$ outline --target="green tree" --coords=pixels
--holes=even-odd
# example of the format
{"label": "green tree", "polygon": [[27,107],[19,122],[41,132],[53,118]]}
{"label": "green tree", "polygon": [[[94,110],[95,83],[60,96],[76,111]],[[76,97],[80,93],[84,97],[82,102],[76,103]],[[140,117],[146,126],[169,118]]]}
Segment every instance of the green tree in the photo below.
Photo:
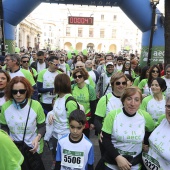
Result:
{"label": "green tree", "polygon": [[170,64],[170,0],[165,0],[165,24],[164,22],[165,26],[165,49],[164,60],[165,66],[168,64]]}

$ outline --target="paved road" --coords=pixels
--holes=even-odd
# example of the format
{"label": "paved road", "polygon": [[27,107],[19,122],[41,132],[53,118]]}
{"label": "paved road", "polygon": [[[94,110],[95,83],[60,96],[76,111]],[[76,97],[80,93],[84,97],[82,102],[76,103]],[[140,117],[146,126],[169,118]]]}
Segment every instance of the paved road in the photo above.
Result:
{"label": "paved road", "polygon": [[[51,152],[45,144],[44,152],[42,156],[42,157],[44,164],[46,170],[50,170],[51,169],[52,161],[52,156]],[[98,142],[97,136],[94,135],[94,131],[91,131],[91,134],[90,139],[94,145],[95,158],[95,162],[94,165],[96,165],[96,164],[100,158],[100,154]]]}

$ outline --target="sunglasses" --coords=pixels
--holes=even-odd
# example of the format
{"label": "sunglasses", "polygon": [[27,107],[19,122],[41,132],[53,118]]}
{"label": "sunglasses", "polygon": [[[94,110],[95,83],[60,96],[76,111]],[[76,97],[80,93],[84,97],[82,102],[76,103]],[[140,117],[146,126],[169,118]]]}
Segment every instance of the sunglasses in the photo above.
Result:
{"label": "sunglasses", "polygon": [[49,62],[52,64],[56,66],[56,67],[60,66],[60,64],[56,64],[53,62]]}
{"label": "sunglasses", "polygon": [[159,71],[153,70],[152,69],[152,73],[159,73]]}
{"label": "sunglasses", "polygon": [[21,61],[24,63],[29,63],[29,61]]}
{"label": "sunglasses", "polygon": [[123,85],[127,85],[127,83],[125,82],[117,82],[114,84],[118,85],[122,84]]}
{"label": "sunglasses", "polygon": [[165,105],[165,106],[169,111],[170,109],[170,105]]}
{"label": "sunglasses", "polygon": [[75,74],[74,79],[80,78],[79,79],[83,77],[82,75],[76,75]]}
{"label": "sunglasses", "polygon": [[14,90],[11,90],[12,94],[15,95],[19,92],[21,94],[25,94],[26,90],[27,89],[22,89],[16,90],[12,89]]}
{"label": "sunglasses", "polygon": [[61,60],[59,61],[63,61],[65,60]]}
{"label": "sunglasses", "polygon": [[37,59],[37,61],[43,61],[43,59]]}

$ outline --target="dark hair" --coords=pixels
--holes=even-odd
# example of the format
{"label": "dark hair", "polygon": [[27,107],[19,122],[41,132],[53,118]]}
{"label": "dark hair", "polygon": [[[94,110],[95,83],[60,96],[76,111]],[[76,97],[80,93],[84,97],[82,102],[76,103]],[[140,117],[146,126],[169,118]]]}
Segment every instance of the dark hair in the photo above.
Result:
{"label": "dark hair", "polygon": [[130,76],[131,74],[131,65],[130,60],[126,60],[123,65],[122,70],[123,74],[126,70],[126,66],[125,68],[126,62],[128,62],[130,63],[129,71],[128,69]]}
{"label": "dark hair", "polygon": [[161,73],[160,69],[158,65],[153,65],[149,70],[148,84],[149,88],[151,86],[151,82],[153,78],[152,75],[152,70],[155,68],[157,68],[159,72],[158,78],[159,77],[161,77]]}
{"label": "dark hair", "polygon": [[53,62],[54,60],[58,60],[58,57],[53,55],[48,58],[48,62],[51,62],[49,61]]}
{"label": "dark hair", "polygon": [[71,123],[71,121],[75,121],[79,123],[80,124],[85,125],[86,121],[86,116],[84,112],[82,110],[77,109],[73,111],[72,111],[69,117],[69,123]]}
{"label": "dark hair", "polygon": [[163,70],[163,64],[161,63],[159,63],[157,64],[161,71]]}
{"label": "dark hair", "polygon": [[140,77],[139,82],[146,78],[146,73],[149,69],[151,67],[148,66],[146,66],[142,68]]}
{"label": "dark hair", "polygon": [[118,60],[122,60],[123,62],[123,57],[122,56],[118,56],[117,58],[117,62]]}
{"label": "dark hair", "polygon": [[17,76],[15,77],[11,80],[7,86],[5,93],[5,95],[7,99],[8,100],[9,100],[13,99],[13,95],[12,95],[11,91],[13,88],[14,84],[16,84],[20,82],[21,83],[25,86],[26,92],[26,98],[30,98],[33,93],[34,90],[33,89],[29,81],[24,77],[20,76]]}
{"label": "dark hair", "polygon": [[105,57],[105,61],[107,57],[110,56],[111,56],[113,60],[113,55],[112,54],[108,54],[106,55],[105,55],[104,59]]}
{"label": "dark hair", "polygon": [[42,51],[38,51],[37,54],[37,56],[44,56],[44,52]]}
{"label": "dark hair", "polygon": [[141,74],[141,67],[140,66],[136,66],[134,70],[135,73],[138,73],[138,76],[142,75]]}
{"label": "dark hair", "polygon": [[156,80],[158,83],[163,93],[167,88],[166,81],[162,78],[160,77],[156,77],[158,78],[153,78],[151,82],[151,85],[153,81]]}
{"label": "dark hair", "polygon": [[54,84],[55,93],[63,93],[68,94],[66,93],[71,93],[71,83],[70,79],[68,75],[64,73],[60,73],[62,74],[59,74],[55,77]]}
{"label": "dark hair", "polygon": [[73,64],[77,63],[77,58],[80,57],[82,62],[83,62],[83,57],[80,55],[78,55],[74,58],[73,63]]}
{"label": "dark hair", "polygon": [[127,74],[124,75],[128,78],[126,79],[131,80],[129,81],[134,82],[134,80],[131,75]]}
{"label": "dark hair", "polygon": [[87,80],[89,76],[89,75],[85,68],[81,67],[82,68],[78,68],[73,71],[73,77],[75,77],[76,73],[81,72],[79,73],[83,76],[84,80]]}

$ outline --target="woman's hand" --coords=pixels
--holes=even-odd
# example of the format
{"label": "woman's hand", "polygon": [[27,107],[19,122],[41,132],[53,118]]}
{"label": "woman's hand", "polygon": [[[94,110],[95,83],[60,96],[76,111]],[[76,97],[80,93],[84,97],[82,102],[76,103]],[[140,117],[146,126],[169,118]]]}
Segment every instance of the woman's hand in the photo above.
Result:
{"label": "woman's hand", "polygon": [[101,131],[100,136],[100,138],[99,139],[102,144],[102,140],[103,136]]}
{"label": "woman's hand", "polygon": [[130,170],[132,165],[129,161],[128,163],[128,160],[122,156],[120,155],[115,158],[117,159],[115,159],[120,170]]}
{"label": "woman's hand", "polygon": [[90,130],[93,130],[95,126],[93,125],[95,124],[90,124]]}
{"label": "woman's hand", "polygon": [[34,154],[36,152],[37,152],[39,140],[41,139],[41,135],[39,133],[32,142],[33,147],[34,146],[30,151],[31,152]]}
{"label": "woman's hand", "polygon": [[48,120],[48,121],[50,125],[53,124],[54,119],[54,115],[50,114]]}

